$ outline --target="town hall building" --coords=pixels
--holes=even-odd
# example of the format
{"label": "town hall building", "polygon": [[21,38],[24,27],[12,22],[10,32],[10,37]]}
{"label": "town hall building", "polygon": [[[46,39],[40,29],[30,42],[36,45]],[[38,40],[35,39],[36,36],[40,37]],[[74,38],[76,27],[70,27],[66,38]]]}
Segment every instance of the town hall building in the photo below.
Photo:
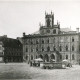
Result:
{"label": "town hall building", "polygon": [[50,14],[46,13],[45,14],[45,23],[44,27],[43,25],[40,25],[40,28],[38,32],[36,32],[33,34],[25,35],[27,34],[23,33],[22,42],[23,40],[23,57],[24,55],[23,59],[29,62],[29,61],[33,60],[37,58],[42,58],[44,62],[50,62],[52,58],[54,60],[56,61],[54,62],[60,62],[65,59],[69,60],[72,64],[78,64],[80,61],[80,37],[79,28],[76,29],[76,31],[73,31],[69,28],[60,28],[60,24],[58,21],[57,24],[54,24],[54,14],[51,12]]}

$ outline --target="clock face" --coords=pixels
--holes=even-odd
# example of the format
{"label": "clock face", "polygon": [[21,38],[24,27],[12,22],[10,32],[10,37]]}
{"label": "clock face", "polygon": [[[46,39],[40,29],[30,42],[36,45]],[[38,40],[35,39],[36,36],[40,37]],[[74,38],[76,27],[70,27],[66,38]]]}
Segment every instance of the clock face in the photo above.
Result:
{"label": "clock face", "polygon": [[48,28],[47,33],[50,33],[50,30]]}

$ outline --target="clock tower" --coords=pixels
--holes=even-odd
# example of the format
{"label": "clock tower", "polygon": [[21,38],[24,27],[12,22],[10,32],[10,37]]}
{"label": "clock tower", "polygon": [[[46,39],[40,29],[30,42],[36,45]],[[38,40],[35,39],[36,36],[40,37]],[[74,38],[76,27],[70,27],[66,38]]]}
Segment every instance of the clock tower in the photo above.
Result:
{"label": "clock tower", "polygon": [[54,25],[54,14],[52,12],[49,14],[45,12],[45,26],[41,25],[40,28],[40,34],[45,35],[54,35],[59,34],[60,30],[60,23],[59,25],[58,21],[56,25]]}
{"label": "clock tower", "polygon": [[47,28],[55,26],[54,25],[54,15],[51,11],[51,14],[47,14],[45,11],[45,27]]}

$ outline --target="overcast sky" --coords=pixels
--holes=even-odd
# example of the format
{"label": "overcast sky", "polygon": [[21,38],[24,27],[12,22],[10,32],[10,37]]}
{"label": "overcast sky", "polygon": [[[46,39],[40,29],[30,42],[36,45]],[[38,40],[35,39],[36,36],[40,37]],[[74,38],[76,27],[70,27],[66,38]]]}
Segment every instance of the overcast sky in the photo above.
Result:
{"label": "overcast sky", "polygon": [[8,35],[7,36],[12,38],[21,37],[23,32],[27,33],[25,34],[30,34],[34,32],[39,30],[39,22],[41,22],[44,26],[45,24],[45,11],[49,13],[51,12],[51,9],[53,13],[54,11],[54,21],[56,25],[57,20],[60,22],[61,28],[71,27],[75,31],[78,26],[80,29],[80,1],[78,0],[40,0],[36,1],[28,0],[20,1],[22,0],[2,0],[2,1],[0,0],[0,36],[4,35]]}

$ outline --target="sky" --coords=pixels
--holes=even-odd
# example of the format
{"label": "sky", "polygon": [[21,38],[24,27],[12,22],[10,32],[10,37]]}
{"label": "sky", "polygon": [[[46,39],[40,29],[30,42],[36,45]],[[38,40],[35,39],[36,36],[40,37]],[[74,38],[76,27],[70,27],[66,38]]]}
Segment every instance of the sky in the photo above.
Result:
{"label": "sky", "polygon": [[60,27],[62,28],[66,28],[66,27],[70,28],[70,25],[72,30],[76,30],[76,28],[80,28],[80,1],[78,0],[0,0],[0,36],[5,35],[6,35],[11,38],[22,37],[24,31],[26,34],[27,35],[33,33],[39,30],[39,24],[41,21],[41,24],[45,25],[45,10],[47,13],[51,13],[51,10],[54,14],[54,22],[56,25],[57,21],[57,19],[60,23]]}

